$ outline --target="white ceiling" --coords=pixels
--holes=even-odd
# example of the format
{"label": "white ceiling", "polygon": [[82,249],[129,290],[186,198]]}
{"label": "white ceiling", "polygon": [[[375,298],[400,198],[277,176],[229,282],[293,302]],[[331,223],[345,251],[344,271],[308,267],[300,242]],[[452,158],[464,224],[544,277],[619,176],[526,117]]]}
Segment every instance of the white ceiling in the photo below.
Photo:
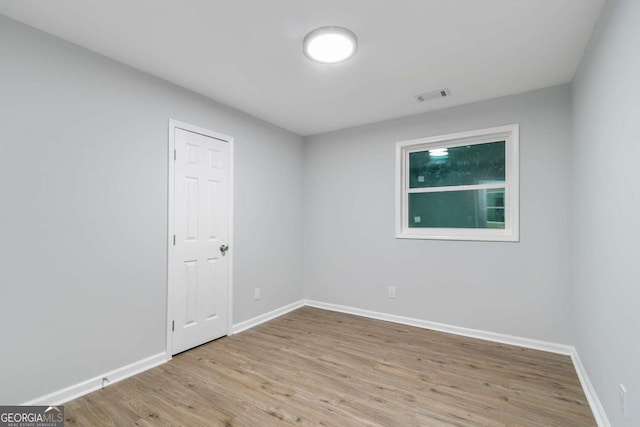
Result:
{"label": "white ceiling", "polygon": [[[300,134],[308,135],[546,87],[571,81],[605,0],[191,0],[190,0],[0,0],[0,13]],[[354,58],[344,64],[320,64],[309,61],[302,53],[302,41],[308,30],[327,25],[345,26],[355,32],[359,39],[359,51]],[[452,98],[417,104],[412,95],[448,87]]]}

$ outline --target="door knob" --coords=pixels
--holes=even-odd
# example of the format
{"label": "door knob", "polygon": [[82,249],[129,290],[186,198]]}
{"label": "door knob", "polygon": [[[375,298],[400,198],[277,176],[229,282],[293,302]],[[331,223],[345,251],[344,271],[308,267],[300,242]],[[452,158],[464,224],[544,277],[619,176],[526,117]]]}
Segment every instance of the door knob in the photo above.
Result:
{"label": "door knob", "polygon": [[220,250],[223,256],[224,255],[225,255],[228,250],[229,250],[229,246],[224,244],[220,246]]}

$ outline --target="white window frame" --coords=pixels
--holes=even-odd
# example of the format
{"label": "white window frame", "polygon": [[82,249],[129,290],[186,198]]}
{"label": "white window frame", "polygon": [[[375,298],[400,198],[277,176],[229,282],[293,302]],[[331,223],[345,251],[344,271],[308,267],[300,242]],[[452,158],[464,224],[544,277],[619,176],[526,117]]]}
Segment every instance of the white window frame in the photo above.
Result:
{"label": "white window frame", "polygon": [[[508,125],[464,132],[405,141],[396,142],[396,238],[401,239],[462,240],[473,241],[496,241],[519,242],[519,124]],[[447,148],[505,140],[505,184],[494,184],[462,185],[458,186],[409,189],[409,153],[441,148]],[[447,190],[468,190],[505,188],[505,229],[439,228],[408,228],[408,197],[409,193],[429,192]]]}

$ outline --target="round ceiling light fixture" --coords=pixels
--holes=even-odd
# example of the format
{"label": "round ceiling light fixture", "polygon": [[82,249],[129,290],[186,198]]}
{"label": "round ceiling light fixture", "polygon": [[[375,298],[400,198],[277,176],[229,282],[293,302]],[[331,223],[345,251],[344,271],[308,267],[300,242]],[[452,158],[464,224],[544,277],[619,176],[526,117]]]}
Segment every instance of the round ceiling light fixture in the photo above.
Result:
{"label": "round ceiling light fixture", "polygon": [[343,27],[328,26],[315,29],[306,35],[303,42],[303,50],[306,56],[312,60],[323,63],[336,63],[345,61],[350,58],[356,53],[357,47],[357,37],[353,32]]}

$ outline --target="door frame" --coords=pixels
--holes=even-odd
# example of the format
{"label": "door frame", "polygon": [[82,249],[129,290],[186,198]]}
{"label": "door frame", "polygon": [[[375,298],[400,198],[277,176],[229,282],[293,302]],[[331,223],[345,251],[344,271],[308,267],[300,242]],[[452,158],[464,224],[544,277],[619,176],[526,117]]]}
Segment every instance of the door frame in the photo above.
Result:
{"label": "door frame", "polygon": [[168,168],[168,176],[167,189],[168,199],[167,212],[168,216],[167,239],[167,296],[166,319],[166,360],[172,360],[173,336],[172,324],[173,318],[173,288],[176,284],[171,282],[174,271],[173,262],[175,257],[173,241],[174,229],[174,214],[175,164],[174,160],[175,146],[175,130],[180,129],[213,138],[229,144],[229,229],[228,244],[230,248],[226,255],[228,260],[227,288],[228,292],[228,302],[227,335],[231,334],[232,330],[233,306],[233,275],[234,241],[233,237],[234,199],[234,138],[226,135],[173,119],[169,119],[168,131],[169,135],[167,156]]}

